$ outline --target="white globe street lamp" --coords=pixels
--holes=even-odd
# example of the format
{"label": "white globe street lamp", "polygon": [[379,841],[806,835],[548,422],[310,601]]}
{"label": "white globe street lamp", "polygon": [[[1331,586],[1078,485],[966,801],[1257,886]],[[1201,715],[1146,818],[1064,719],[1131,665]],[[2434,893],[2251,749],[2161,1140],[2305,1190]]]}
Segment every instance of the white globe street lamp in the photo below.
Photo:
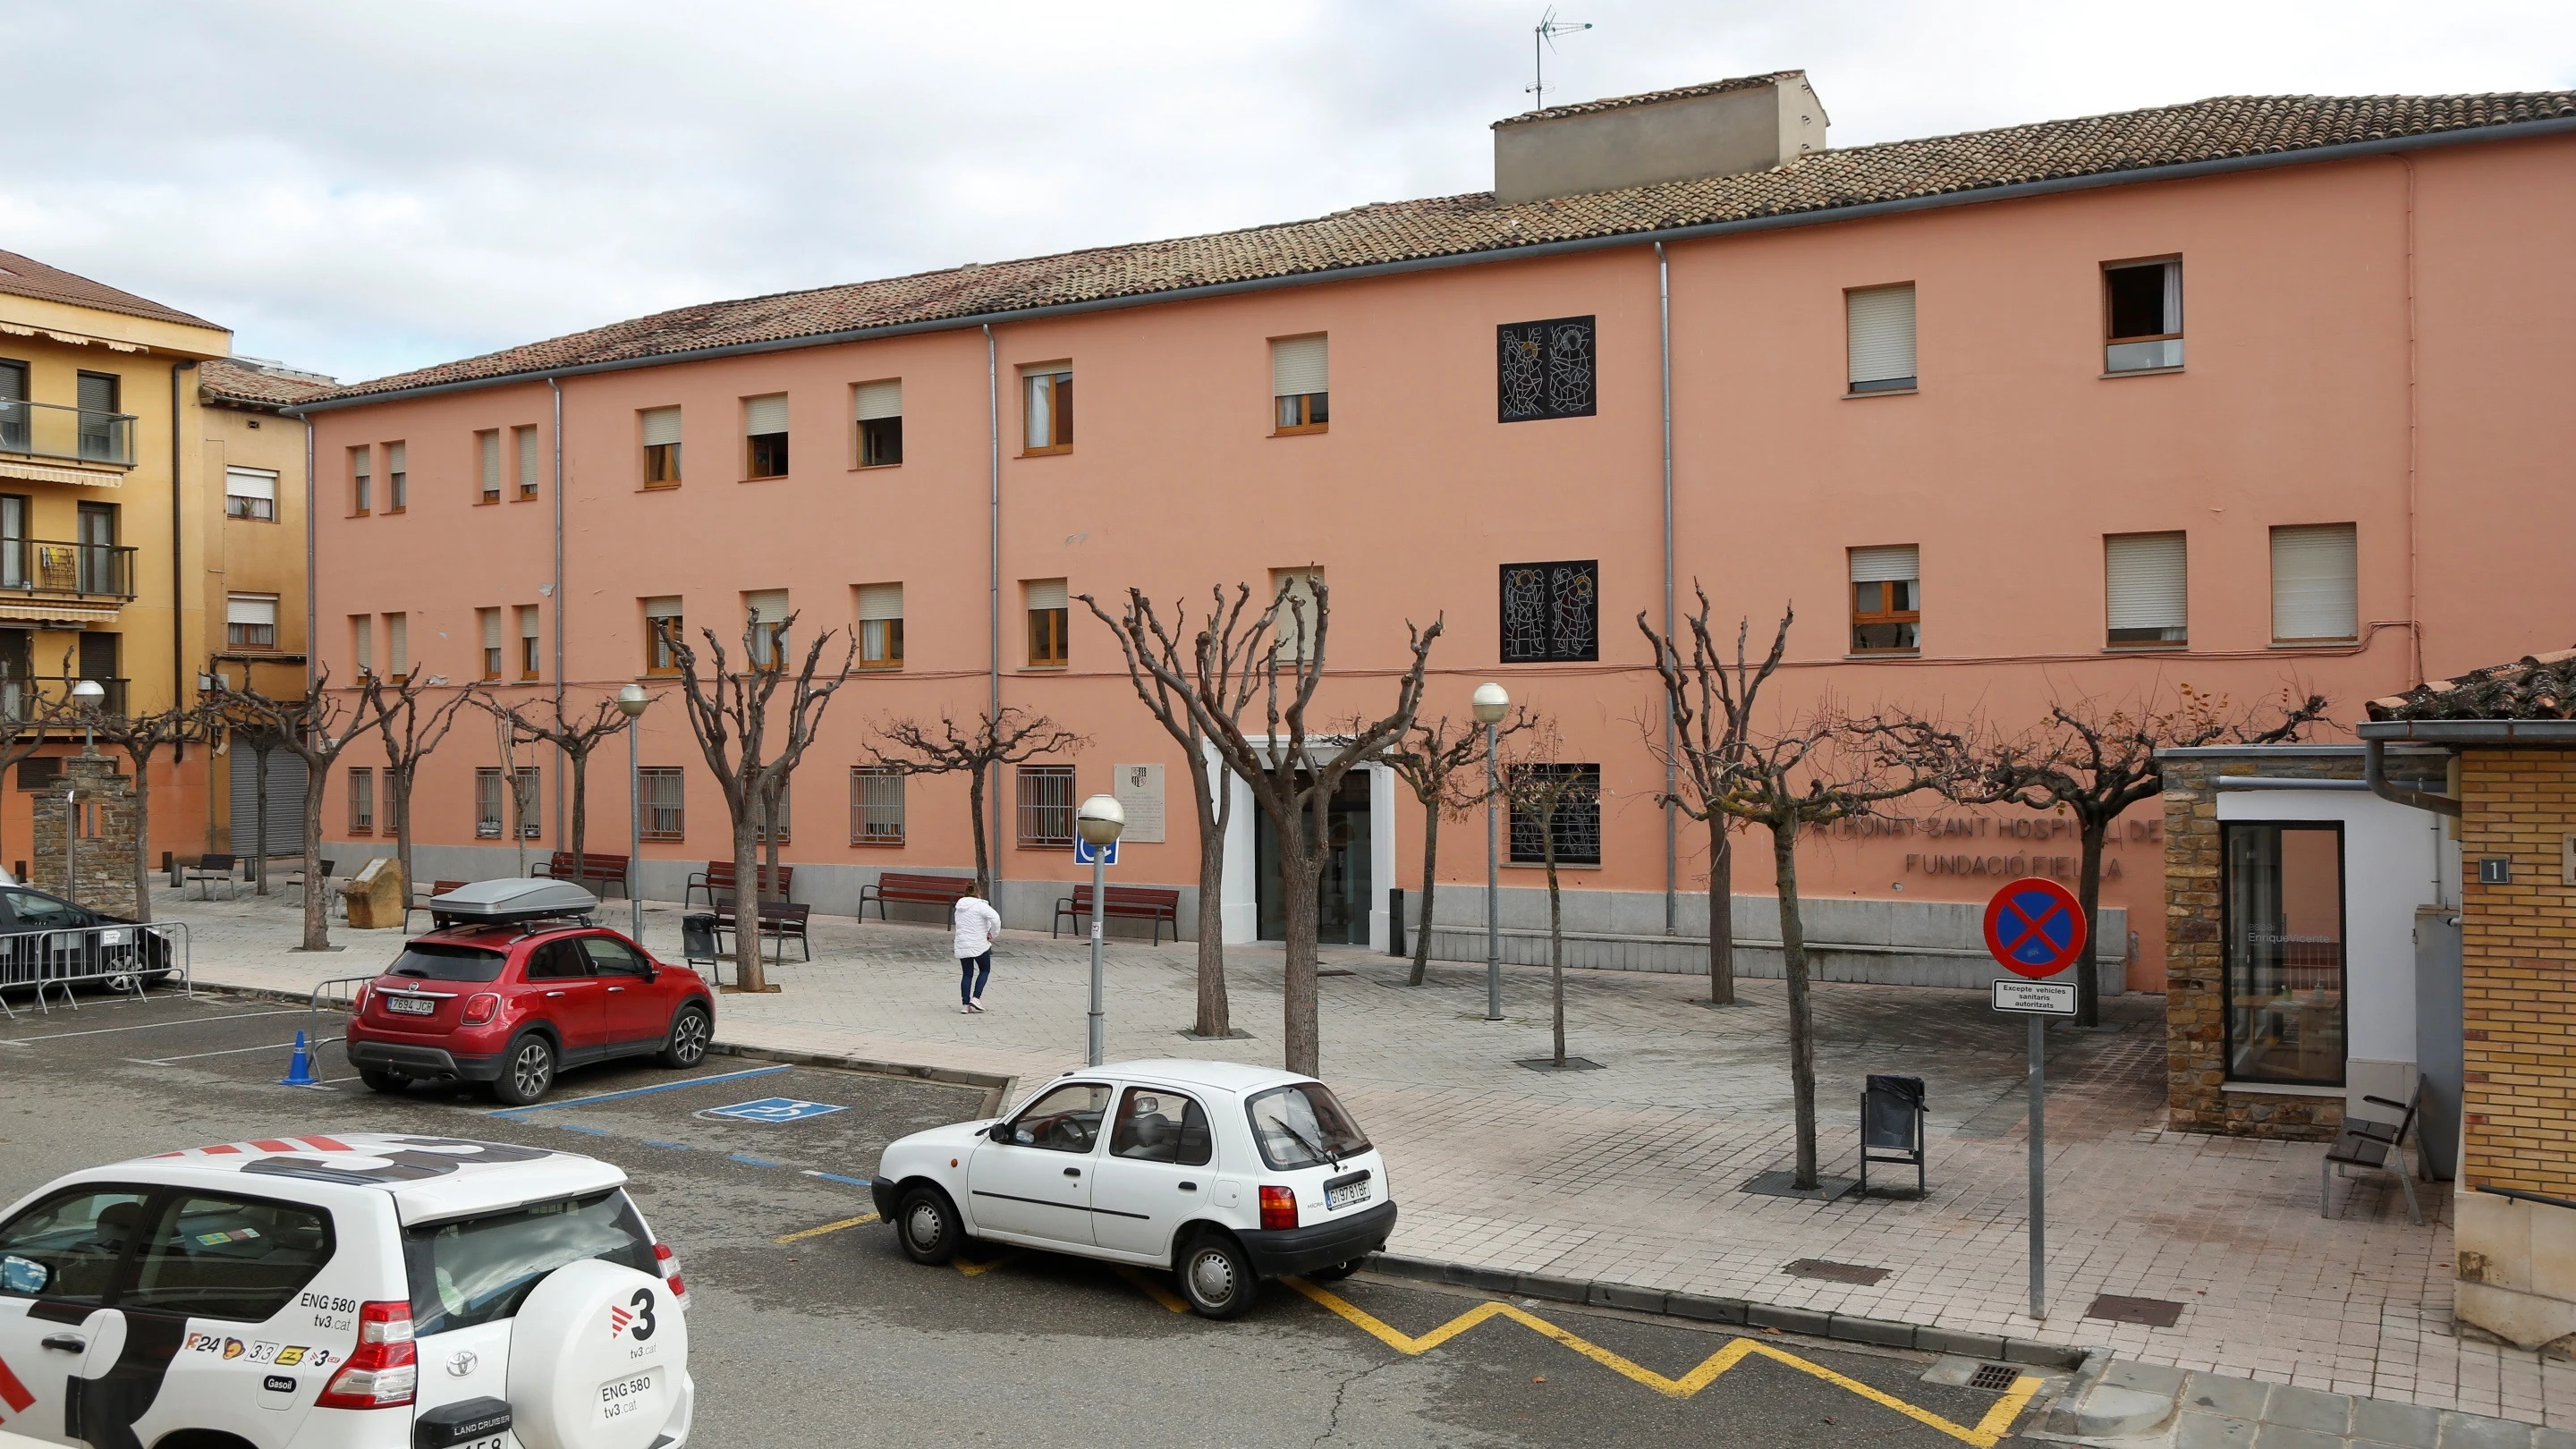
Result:
{"label": "white globe street lamp", "polygon": [[1499,792],[1496,756],[1498,741],[1497,726],[1510,709],[1510,696],[1499,683],[1489,682],[1480,685],[1471,695],[1471,708],[1475,718],[1484,724],[1486,733],[1488,788],[1487,792],[1488,842],[1487,938],[1488,1020],[1502,1019],[1498,913],[1499,822],[1496,804]]}
{"label": "white globe street lamp", "polygon": [[653,701],[641,685],[630,683],[621,688],[616,698],[617,707],[627,720],[630,749],[630,853],[626,882],[631,918],[630,936],[641,945],[643,916],[640,896],[641,848],[640,759],[638,738],[640,717]]}
{"label": "white globe street lamp", "polygon": [[1076,826],[1081,839],[1091,848],[1093,872],[1090,930],[1091,960],[1089,1011],[1087,1025],[1087,1063],[1092,1066],[1102,1065],[1104,1050],[1103,966],[1105,867],[1106,853],[1120,837],[1125,821],[1123,808],[1113,795],[1097,794],[1086,799],[1076,811]]}

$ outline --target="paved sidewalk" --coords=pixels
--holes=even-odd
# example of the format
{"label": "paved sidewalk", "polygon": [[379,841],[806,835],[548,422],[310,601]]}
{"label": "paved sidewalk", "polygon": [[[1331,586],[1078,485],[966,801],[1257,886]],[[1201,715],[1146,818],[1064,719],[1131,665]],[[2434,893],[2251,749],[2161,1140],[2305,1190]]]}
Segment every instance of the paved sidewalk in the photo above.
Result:
{"label": "paved sidewalk", "polygon": [[[1694,979],[1641,973],[1569,973],[1568,1048],[1606,1070],[1546,1075],[1513,1064],[1549,1053],[1545,971],[1506,967],[1506,1022],[1485,1022],[1481,971],[1435,963],[1435,987],[1404,989],[1402,961],[1347,949],[1328,952],[1322,989],[1323,1069],[1390,1157],[1406,1212],[1391,1251],[1488,1267],[1762,1302],[1976,1333],[2109,1348],[2120,1358],[2576,1429],[2576,1363],[2453,1332],[2447,1193],[2428,1195],[2433,1221],[2412,1227],[2390,1183],[2353,1182],[2332,1222],[2317,1216],[2320,1146],[2165,1133],[2160,996],[2106,1002],[2123,1032],[2051,1037],[2049,1317],[2026,1317],[2022,1028],[1970,992],[1850,985],[1817,986],[1822,1143],[1828,1173],[1852,1174],[1861,1076],[1889,1070],[1927,1078],[1931,1121],[1929,1196],[1816,1203],[1741,1193],[1754,1173],[1789,1164],[1791,1131],[1781,984],[1744,982],[1745,1005],[1721,1011],[1693,1005]],[[1010,1073],[1027,1085],[1081,1061],[1087,984],[1084,942],[1006,932],[984,1015],[959,1016],[945,930],[817,918],[813,961],[774,970],[781,995],[723,998],[719,1037],[747,1045]],[[1275,947],[1228,950],[1237,1041],[1191,1041],[1194,948],[1113,941],[1107,978],[1109,1056],[1196,1055],[1277,1063],[1281,960]],[[155,912],[191,924],[201,981],[282,990],[381,967],[397,938],[334,927],[342,952],[296,953],[293,896],[184,904],[164,889]],[[2103,1293],[2181,1305],[2165,1329],[2083,1316]],[[1788,1274],[1803,1259],[1887,1270],[1868,1284]],[[647,944],[676,946],[678,908],[648,907]]]}

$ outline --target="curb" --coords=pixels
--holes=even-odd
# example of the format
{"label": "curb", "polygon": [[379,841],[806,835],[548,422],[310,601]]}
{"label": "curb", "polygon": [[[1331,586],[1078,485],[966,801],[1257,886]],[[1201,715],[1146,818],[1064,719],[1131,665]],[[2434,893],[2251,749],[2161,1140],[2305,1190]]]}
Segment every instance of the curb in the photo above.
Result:
{"label": "curb", "polygon": [[1381,1253],[1370,1256],[1367,1267],[1390,1276],[1466,1287],[1499,1294],[1616,1308],[1717,1323],[1776,1329],[1826,1339],[1957,1355],[2052,1369],[2079,1369],[2099,1358],[2107,1364],[2108,1351],[1761,1303],[1743,1299],[1649,1289],[1597,1280],[1579,1280]]}

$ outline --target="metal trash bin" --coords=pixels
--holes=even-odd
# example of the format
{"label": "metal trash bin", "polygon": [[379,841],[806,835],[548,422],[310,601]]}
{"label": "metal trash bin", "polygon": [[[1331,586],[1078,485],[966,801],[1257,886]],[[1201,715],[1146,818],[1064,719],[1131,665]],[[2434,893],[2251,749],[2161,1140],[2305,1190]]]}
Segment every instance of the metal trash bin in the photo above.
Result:
{"label": "metal trash bin", "polygon": [[1912,1165],[1917,1168],[1917,1197],[1927,1191],[1926,1152],[1926,1094],[1924,1080],[1918,1077],[1871,1074],[1867,1078],[1861,1106],[1860,1193],[1868,1193],[1868,1167],[1874,1162],[1884,1165]]}
{"label": "metal trash bin", "polygon": [[712,963],[718,960],[717,935],[717,917],[711,912],[689,912],[682,917],[683,958],[691,964]]}

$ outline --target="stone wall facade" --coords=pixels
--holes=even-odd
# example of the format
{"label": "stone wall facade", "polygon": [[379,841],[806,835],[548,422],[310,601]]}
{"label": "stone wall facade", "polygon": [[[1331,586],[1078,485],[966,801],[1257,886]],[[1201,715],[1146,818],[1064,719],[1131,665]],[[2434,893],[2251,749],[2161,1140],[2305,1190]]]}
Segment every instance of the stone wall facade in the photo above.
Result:
{"label": "stone wall facade", "polygon": [[[139,915],[135,862],[137,815],[129,779],[118,772],[114,759],[92,753],[65,758],[59,783],[32,794],[33,821],[29,884],[105,914],[131,919]],[[67,884],[65,838],[67,810],[79,832],[70,864],[76,875]],[[77,795],[77,802],[66,802],[66,793]]]}

